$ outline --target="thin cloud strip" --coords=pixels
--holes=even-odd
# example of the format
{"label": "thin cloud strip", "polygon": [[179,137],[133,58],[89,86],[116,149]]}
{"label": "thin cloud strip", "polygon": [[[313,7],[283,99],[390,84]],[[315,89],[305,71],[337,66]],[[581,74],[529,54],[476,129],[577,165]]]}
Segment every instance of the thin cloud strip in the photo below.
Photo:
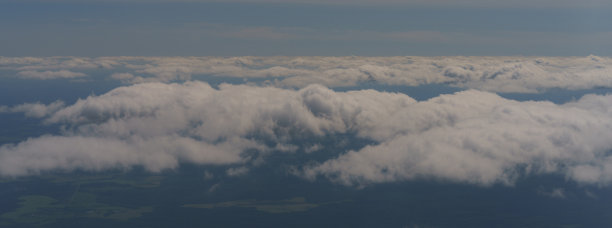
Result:
{"label": "thin cloud strip", "polygon": [[27,117],[41,118],[49,115],[54,113],[65,106],[64,101],[56,101],[47,105],[40,103],[27,103],[11,107],[5,106],[0,106],[0,113],[23,113]]}
{"label": "thin cloud strip", "polygon": [[[179,84],[147,83],[121,87],[99,96],[91,96],[68,106],[64,106],[46,115],[45,122],[63,125],[64,134],[32,138],[20,143],[0,146],[0,176],[20,176],[58,170],[102,170],[140,166],[154,172],[178,167],[181,163],[213,165],[229,165],[226,174],[246,174],[251,166],[264,165],[270,153],[311,153],[312,144],[302,145],[295,142],[338,134],[353,134],[356,140],[370,139],[374,144],[355,150],[334,151],[331,159],[317,164],[306,161],[305,166],[296,167],[293,173],[309,179],[326,178],[344,185],[363,185],[419,179],[434,179],[488,186],[497,183],[510,185],[524,176],[550,174],[564,175],[569,180],[587,184],[606,185],[612,181],[612,158],[608,153],[612,148],[612,96],[588,95],[577,101],[559,105],[548,102],[522,102],[505,99],[489,92],[470,90],[419,102],[405,95],[371,90],[335,92],[321,85],[311,85],[299,90],[243,85],[222,84],[217,89],[198,81]],[[317,144],[320,150],[327,145]]]}
{"label": "thin cloud strip", "polygon": [[68,79],[72,78],[85,77],[86,75],[87,74],[63,70],[59,70],[61,71],[22,71],[17,74],[19,78],[32,79],[36,79],[47,80],[51,79],[68,78]]}

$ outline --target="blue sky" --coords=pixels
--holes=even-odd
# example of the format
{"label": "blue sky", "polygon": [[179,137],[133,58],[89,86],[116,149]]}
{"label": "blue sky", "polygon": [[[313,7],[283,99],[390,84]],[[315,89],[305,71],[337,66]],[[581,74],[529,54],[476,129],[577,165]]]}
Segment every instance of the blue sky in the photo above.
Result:
{"label": "blue sky", "polygon": [[282,3],[262,0],[221,2],[199,1],[178,2],[174,1],[130,1],[126,2],[89,0],[82,2],[58,1],[6,1],[0,4],[0,28],[2,32],[0,52],[4,56],[114,56],[118,55],[159,56],[325,55],[339,56],[350,55],[380,56],[401,55],[494,55],[582,56],[591,54],[605,56],[612,55],[612,17],[609,13],[611,8],[609,3],[560,1],[530,1],[492,2],[483,0],[411,2],[391,1],[335,1],[332,5],[321,1],[286,1]]}

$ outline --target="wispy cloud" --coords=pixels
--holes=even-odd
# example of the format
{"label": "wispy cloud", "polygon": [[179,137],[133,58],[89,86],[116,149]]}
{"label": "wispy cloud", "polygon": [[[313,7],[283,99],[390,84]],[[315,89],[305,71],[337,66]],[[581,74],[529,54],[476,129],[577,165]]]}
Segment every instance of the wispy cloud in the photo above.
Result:
{"label": "wispy cloud", "polygon": [[26,103],[19,105],[11,107],[5,106],[0,106],[0,113],[4,113],[8,112],[13,113],[24,113],[25,116],[29,117],[40,118],[45,117],[49,115],[54,113],[65,106],[63,101],[56,101],[47,105],[39,103]]}
{"label": "wispy cloud", "polygon": [[50,79],[67,78],[72,78],[85,77],[86,75],[87,74],[77,72],[73,72],[65,70],[62,70],[58,71],[22,71],[18,73],[18,77],[29,79],[39,79],[46,80]]}

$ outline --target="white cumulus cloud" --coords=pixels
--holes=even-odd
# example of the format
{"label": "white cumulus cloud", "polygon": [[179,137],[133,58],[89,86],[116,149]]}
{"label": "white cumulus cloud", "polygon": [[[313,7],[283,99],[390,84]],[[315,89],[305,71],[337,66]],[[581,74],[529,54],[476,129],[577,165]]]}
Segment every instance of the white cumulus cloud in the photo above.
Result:
{"label": "white cumulus cloud", "polygon": [[[65,124],[65,134],[60,136],[47,136],[32,139],[13,145],[3,145],[0,149],[0,175],[24,175],[49,170],[71,170],[78,169],[95,170],[121,167],[142,166],[153,171],[176,167],[181,161],[202,164],[237,164],[257,160],[242,153],[245,149],[256,149],[263,152],[272,150],[295,151],[295,146],[284,143],[292,138],[348,131],[353,126],[344,122],[358,115],[363,104],[377,104],[370,108],[380,110],[391,109],[415,101],[407,96],[368,91],[346,93],[347,100],[343,101],[331,91],[321,86],[311,86],[301,91],[245,86],[222,85],[219,90],[211,88],[207,83],[191,82],[182,84],[145,83],[127,87],[121,87],[99,96],[92,96],[57,110],[47,118],[44,122]],[[269,147],[254,139],[252,135],[277,142],[275,146]],[[322,100],[334,102],[331,106]],[[339,108],[333,105],[346,105]]]}
{"label": "white cumulus cloud", "polygon": [[[311,85],[299,90],[243,85],[221,84],[217,90],[205,83],[194,81],[179,84],[145,83],[117,88],[107,93],[82,99],[68,106],[59,106],[45,116],[44,122],[64,125],[62,135],[35,137],[19,143],[0,146],[0,175],[19,176],[54,170],[98,170],[141,166],[152,171],[175,168],[182,163],[236,165],[242,168],[227,168],[227,175],[243,175],[251,165],[265,165],[266,156],[272,153],[321,153],[326,145],[310,141],[302,145],[297,142],[338,134],[353,134],[356,140],[368,140],[374,143],[360,149],[333,151],[329,160],[297,167],[297,174],[311,179],[324,177],[341,184],[355,185],[412,180],[422,178],[487,185],[498,183],[512,184],[519,178],[530,175],[559,174],[579,183],[605,185],[612,181],[612,140],[612,96],[588,95],[579,100],[560,105],[547,102],[522,102],[506,99],[489,92],[470,90],[419,102],[405,95],[371,90],[335,92],[321,85]],[[261,153],[246,153],[250,149]]]}
{"label": "white cumulus cloud", "polygon": [[549,102],[520,102],[505,99],[490,93],[475,91],[466,91],[451,95],[445,95],[426,101],[413,104],[380,122],[375,126],[383,128],[382,134],[375,134],[371,131],[361,132],[365,137],[372,137],[382,143],[346,153],[335,159],[305,169],[305,175],[312,178],[321,175],[345,184],[361,184],[398,181],[422,178],[431,178],[488,185],[496,183],[512,184],[520,176],[548,173],[560,173],[577,182],[606,184],[612,181],[612,159],[609,155],[612,144],[605,139],[612,137],[612,119],[608,108],[612,101],[612,96],[587,96],[578,101],[561,105],[556,105]]}

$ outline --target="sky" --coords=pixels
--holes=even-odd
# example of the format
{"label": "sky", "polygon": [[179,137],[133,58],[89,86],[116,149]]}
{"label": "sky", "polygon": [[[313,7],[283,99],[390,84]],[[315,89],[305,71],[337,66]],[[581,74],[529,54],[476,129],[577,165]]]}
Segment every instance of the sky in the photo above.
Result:
{"label": "sky", "polygon": [[233,1],[172,1],[168,0],[146,1],[106,1],[102,0],[72,1],[55,0],[51,1],[9,1],[0,2],[0,28],[2,32],[0,52],[4,56],[243,56],[251,55],[260,56],[280,55],[293,56],[305,55],[336,56],[358,55],[363,56],[450,56],[458,55],[477,56],[505,56],[510,55],[541,56],[582,56],[591,55],[608,56],[612,54],[612,19],[609,13],[612,5],[606,1],[488,1],[484,0],[440,1],[371,1],[367,0],[349,1],[277,1],[255,0]]}

